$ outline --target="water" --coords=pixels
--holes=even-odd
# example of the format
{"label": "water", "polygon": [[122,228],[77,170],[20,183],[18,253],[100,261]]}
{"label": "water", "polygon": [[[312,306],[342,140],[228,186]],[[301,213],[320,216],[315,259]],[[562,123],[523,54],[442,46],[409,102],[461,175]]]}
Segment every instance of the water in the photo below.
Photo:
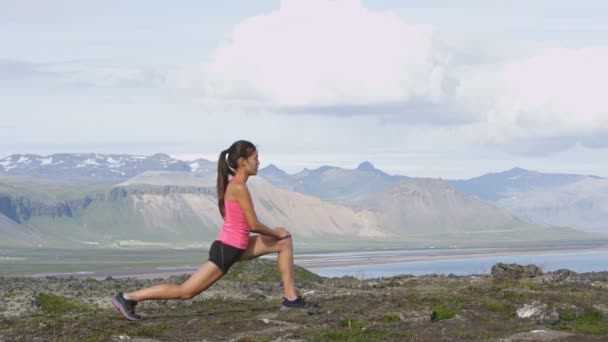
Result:
{"label": "water", "polygon": [[[388,277],[403,274],[419,275],[430,274],[456,275],[489,274],[493,265],[500,262],[505,263],[515,263],[523,265],[534,264],[542,268],[544,272],[554,271],[560,269],[567,269],[579,273],[597,271],[608,271],[608,251],[587,251],[581,252],[544,253],[540,254],[514,255],[473,257],[452,256],[453,259],[399,262],[384,264],[374,264],[373,254],[361,253],[354,253],[338,255],[327,254],[323,255],[308,255],[312,257],[319,256],[318,262],[304,259],[302,263],[296,262],[311,271],[320,275],[328,277],[354,276],[360,279],[382,277]],[[348,259],[354,263],[363,260],[372,263],[347,266],[339,266],[319,267],[319,265],[341,262]],[[412,253],[410,252],[402,252],[402,254]]]}
{"label": "water", "polygon": [[[393,276],[402,274],[419,275],[432,274],[457,275],[488,274],[495,263],[535,264],[547,272],[559,269],[568,269],[579,273],[597,271],[608,271],[608,249],[604,248],[596,250],[576,251],[542,250],[533,250],[529,249],[511,250],[481,248],[479,249],[439,249],[417,250],[351,252],[295,255],[295,263],[317,274],[328,277],[354,276],[361,279]],[[160,266],[151,268],[108,271],[97,271],[93,269],[86,271],[58,273],[40,273],[31,275],[35,277],[73,277],[80,278],[91,277],[104,278],[110,275],[114,277],[129,276],[144,276],[149,274],[172,273],[178,272],[191,273],[198,269],[200,265],[182,265],[184,266],[168,267]],[[270,259],[276,258],[276,254],[262,257]]]}
{"label": "water", "polygon": [[78,272],[74,272],[54,273],[45,273],[33,274],[32,277],[66,277],[70,276],[79,277],[90,276],[95,274],[95,272],[91,271],[80,271]]}

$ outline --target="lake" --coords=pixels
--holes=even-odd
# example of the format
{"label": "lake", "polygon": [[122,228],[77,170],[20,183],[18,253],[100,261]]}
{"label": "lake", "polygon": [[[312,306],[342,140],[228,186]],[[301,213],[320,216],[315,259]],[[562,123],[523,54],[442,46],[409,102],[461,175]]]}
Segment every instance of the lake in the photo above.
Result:
{"label": "lake", "polygon": [[[581,247],[563,248],[504,248],[392,250],[354,252],[297,254],[294,257],[294,263],[320,275],[330,277],[353,276],[360,278],[388,277],[403,274],[419,275],[430,274],[459,275],[488,274],[495,263],[536,264],[546,272],[564,268],[577,272],[608,271],[608,246],[589,248]],[[194,272],[206,259],[206,252],[195,251],[171,251],[166,250],[153,252],[130,252],[126,251],[87,253],[66,252],[49,260],[49,251],[38,255],[29,254],[15,255],[1,262],[2,275],[11,270],[36,277],[52,276],[103,279],[108,276],[117,277],[157,277]],[[264,259],[275,259],[276,255],[263,257]]]}
{"label": "lake", "polygon": [[[296,257],[296,263],[320,275],[328,277],[354,276],[361,279],[381,277],[388,277],[403,274],[420,275],[429,274],[458,275],[489,274],[493,265],[497,263],[515,263],[523,265],[534,264],[542,268],[546,272],[562,269],[568,269],[577,273],[597,271],[608,271],[608,250],[580,251],[522,251],[508,255],[509,251],[499,251],[484,249],[471,250],[410,251],[345,253],[309,254]],[[498,253],[503,255],[487,255],[493,253]]]}

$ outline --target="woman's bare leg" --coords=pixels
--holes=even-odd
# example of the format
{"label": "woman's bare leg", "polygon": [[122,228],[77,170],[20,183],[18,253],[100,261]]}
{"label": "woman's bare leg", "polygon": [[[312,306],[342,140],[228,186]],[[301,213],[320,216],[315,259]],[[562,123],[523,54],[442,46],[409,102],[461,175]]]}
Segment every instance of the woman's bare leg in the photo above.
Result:
{"label": "woman's bare leg", "polygon": [[222,272],[213,262],[207,261],[194,273],[190,277],[187,281],[182,284],[161,284],[142,289],[128,294],[131,299],[136,301],[153,300],[182,299],[190,299],[203,291],[212,285],[223,276]]}
{"label": "woman's bare leg", "polygon": [[277,262],[284,290],[284,298],[293,298],[297,296],[297,293],[295,288],[293,272],[293,247],[292,238],[288,238],[279,240],[268,236],[259,235],[250,237],[250,240],[247,248],[244,252],[240,259],[240,261],[252,259],[263,255],[276,252],[278,253]]}

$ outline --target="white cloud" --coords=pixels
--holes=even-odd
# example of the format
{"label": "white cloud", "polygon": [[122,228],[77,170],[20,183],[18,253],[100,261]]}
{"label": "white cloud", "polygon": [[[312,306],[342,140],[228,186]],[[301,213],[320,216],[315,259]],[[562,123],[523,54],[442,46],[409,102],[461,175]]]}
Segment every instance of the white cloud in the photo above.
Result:
{"label": "white cloud", "polygon": [[[575,144],[598,151],[608,144],[607,105],[601,93],[608,83],[606,25],[601,14],[606,3],[597,1],[597,6],[574,6],[570,2],[499,5],[478,1],[466,4],[441,5],[424,3],[332,0],[283,1],[278,9],[274,2],[240,4],[234,7],[198,5],[197,1],[184,0],[170,6],[159,0],[145,7],[113,0],[91,9],[71,0],[53,8],[64,16],[49,16],[29,1],[5,13],[7,24],[0,34],[9,45],[0,66],[0,99],[10,115],[0,127],[2,145],[35,141],[82,145],[80,141],[100,141],[104,149],[112,140],[130,148],[134,142],[157,142],[154,152],[194,153],[204,146],[206,152],[225,148],[226,142],[251,132],[253,140],[267,147],[278,146],[297,151],[312,150],[311,155],[333,148],[339,154],[354,150],[369,154],[372,146],[386,146],[409,151],[463,151],[473,159],[483,159],[474,143],[494,150],[533,153],[564,150]],[[164,69],[177,65],[167,78],[168,86],[191,93],[198,103],[156,86],[164,81]],[[507,15],[521,12],[516,23]],[[196,147],[182,152],[189,142]],[[175,148],[169,151],[167,142],[174,142]],[[225,114],[232,114],[227,126]]]}
{"label": "white cloud", "polygon": [[208,103],[232,103],[232,105],[283,111],[295,110],[299,112],[336,107],[377,106],[401,106],[413,103],[435,104],[444,101],[452,86],[446,71],[448,57],[435,47],[436,43],[431,26],[409,25],[392,12],[372,12],[355,0],[326,1],[322,0],[299,1],[285,0],[278,11],[246,19],[236,26],[231,40],[214,50],[206,63],[182,67],[171,74],[168,81],[171,86],[191,91]]}
{"label": "white cloud", "polygon": [[534,152],[546,152],[570,147],[578,141],[598,146],[604,145],[595,137],[608,134],[608,104],[605,100],[605,90],[608,86],[608,48],[602,47],[576,49],[549,49],[530,57],[510,62],[498,67],[480,68],[469,72],[461,78],[458,93],[459,98],[471,110],[483,113],[481,121],[475,126],[477,137],[492,143],[512,145],[514,150]]}
{"label": "white cloud", "polygon": [[[236,26],[231,40],[213,51],[206,62],[183,67],[169,74],[169,84],[176,88],[193,92],[206,106],[250,112],[254,111],[344,116],[369,115],[390,121],[457,126],[463,140],[501,145],[513,151],[528,153],[541,153],[567,148],[580,141],[587,146],[605,146],[608,142],[601,138],[608,130],[608,104],[601,93],[608,87],[608,47],[523,49],[521,45],[514,45],[515,50],[495,59],[493,64],[486,61],[475,64],[468,61],[456,66],[450,56],[461,53],[463,48],[441,39],[431,26],[408,24],[393,12],[371,11],[355,0],[327,1],[323,0],[297,1],[285,0],[277,11],[247,19]],[[482,46],[474,47],[470,54],[479,56],[496,47]]]}

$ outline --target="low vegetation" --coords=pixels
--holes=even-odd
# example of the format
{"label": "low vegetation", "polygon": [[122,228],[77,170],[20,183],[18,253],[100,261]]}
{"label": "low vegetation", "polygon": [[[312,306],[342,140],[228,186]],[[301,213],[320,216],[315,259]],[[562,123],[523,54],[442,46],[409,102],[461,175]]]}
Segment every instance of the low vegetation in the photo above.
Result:
{"label": "low vegetation", "polygon": [[[138,322],[126,321],[109,303],[110,296],[118,291],[128,291],[160,283],[182,283],[188,275],[159,279],[120,279],[0,278],[0,341],[56,340],[61,341],[94,341],[140,339],[163,341],[187,340],[242,341],[413,341],[531,340],[606,341],[608,337],[608,272],[581,274],[565,278],[559,274],[546,273],[529,279],[494,279],[491,275],[470,277],[429,275],[425,276],[408,276],[363,280],[350,277],[322,278],[303,269],[297,269],[297,286],[306,299],[321,304],[321,310],[310,314],[306,312],[282,312],[278,310],[282,292],[274,260],[257,260],[236,265],[229,275],[192,300],[151,301],[139,303],[138,312],[146,318]],[[545,311],[535,315],[521,318],[518,313],[524,306],[533,304]]]}

